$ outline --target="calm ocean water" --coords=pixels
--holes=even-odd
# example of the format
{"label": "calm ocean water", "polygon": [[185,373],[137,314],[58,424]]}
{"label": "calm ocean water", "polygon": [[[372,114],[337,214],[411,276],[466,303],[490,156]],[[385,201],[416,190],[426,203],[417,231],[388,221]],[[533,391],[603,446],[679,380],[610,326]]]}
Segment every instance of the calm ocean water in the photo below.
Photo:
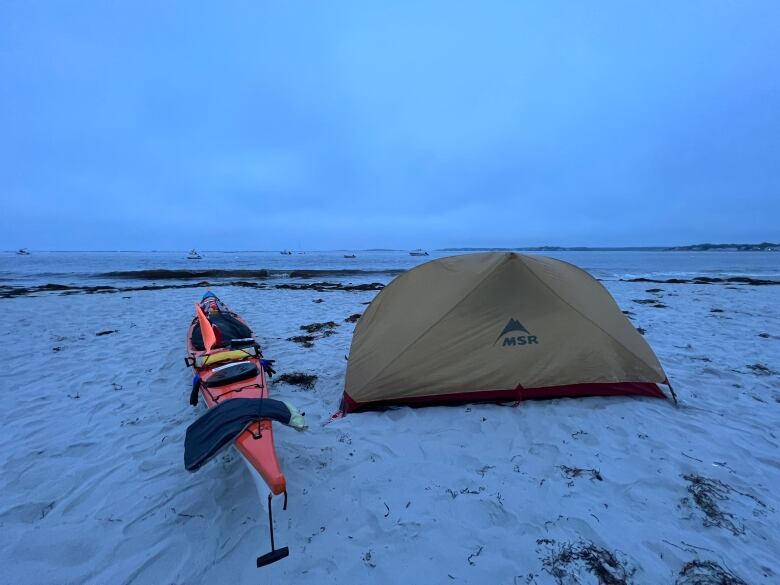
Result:
{"label": "calm ocean water", "polygon": [[[278,252],[203,252],[203,260],[187,260],[185,252],[34,252],[26,257],[7,252],[0,253],[0,282],[4,285],[33,285],[50,283],[73,284],[107,284],[180,280],[194,278],[216,282],[222,278],[251,280],[259,276],[254,271],[269,270],[271,279],[287,278],[291,270],[321,271],[310,276],[319,280],[362,282],[374,280],[387,281],[395,272],[408,269],[431,259],[458,254],[454,252],[431,252],[429,257],[414,257],[403,251],[353,252],[358,256],[353,259],[344,258],[345,251],[296,253],[284,256]],[[688,278],[696,276],[749,276],[757,278],[780,278],[780,252],[640,252],[590,251],[586,252],[552,252],[545,255],[571,262],[603,280],[639,277],[662,278]],[[172,275],[163,275],[150,272],[157,270],[196,271],[220,270],[229,272],[221,276],[180,273]]]}

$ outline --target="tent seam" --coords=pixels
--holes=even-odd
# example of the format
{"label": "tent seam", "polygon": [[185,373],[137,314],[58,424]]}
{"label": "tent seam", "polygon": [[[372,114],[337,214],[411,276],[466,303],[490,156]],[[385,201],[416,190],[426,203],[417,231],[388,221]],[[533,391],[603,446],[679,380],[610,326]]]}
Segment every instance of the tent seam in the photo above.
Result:
{"label": "tent seam", "polygon": [[[438,324],[461,304],[482,285],[484,279],[478,282],[472,289],[450,308],[438,319],[427,328],[419,335],[402,351],[396,356],[384,367],[371,378],[364,386],[368,386],[372,383],[391,366],[425,335]],[[503,262],[499,262],[485,275],[486,277],[491,275]]]}
{"label": "tent seam", "polygon": [[[589,316],[580,311],[560,295],[547,283],[537,275],[533,268],[527,265],[524,259],[522,261],[524,265],[533,275],[536,279],[540,282],[560,300],[578,314],[582,316],[589,322],[622,347],[641,362],[650,367],[648,363],[633,351],[620,342],[617,338],[599,325]],[[590,274],[583,270],[589,277],[594,278]],[[615,302],[617,309],[620,310],[619,305]],[[662,372],[666,375],[662,365],[661,366]],[[604,286],[596,281],[599,286]],[[574,266],[579,270],[583,269]],[[565,264],[570,264],[565,262]]]}

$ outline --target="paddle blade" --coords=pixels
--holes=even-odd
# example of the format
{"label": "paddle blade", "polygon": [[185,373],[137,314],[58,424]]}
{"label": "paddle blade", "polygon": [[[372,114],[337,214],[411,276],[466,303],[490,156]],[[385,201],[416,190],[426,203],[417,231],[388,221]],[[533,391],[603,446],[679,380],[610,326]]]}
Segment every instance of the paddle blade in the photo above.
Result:
{"label": "paddle blade", "polygon": [[284,547],[279,549],[276,549],[268,553],[257,558],[257,568],[259,568],[271,564],[284,558],[289,555],[289,551],[288,547]]}
{"label": "paddle blade", "polygon": [[211,324],[199,305],[195,303],[196,312],[198,319],[204,344],[205,350],[209,352],[216,343],[216,337]]}

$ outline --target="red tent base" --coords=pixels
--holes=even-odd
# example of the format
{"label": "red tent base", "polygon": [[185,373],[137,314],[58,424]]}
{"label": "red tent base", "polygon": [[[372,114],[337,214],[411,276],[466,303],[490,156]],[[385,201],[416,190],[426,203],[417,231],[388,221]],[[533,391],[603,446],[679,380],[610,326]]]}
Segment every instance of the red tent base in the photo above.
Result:
{"label": "red tent base", "polygon": [[546,399],[568,397],[607,396],[645,396],[666,399],[666,396],[655,383],[639,382],[622,382],[618,383],[592,383],[565,385],[540,388],[524,388],[520,386],[511,390],[496,390],[395,399],[358,403],[346,393],[342,396],[341,412],[346,413],[374,410],[403,405],[415,407],[441,405],[454,405],[468,403],[520,401],[530,399]]}

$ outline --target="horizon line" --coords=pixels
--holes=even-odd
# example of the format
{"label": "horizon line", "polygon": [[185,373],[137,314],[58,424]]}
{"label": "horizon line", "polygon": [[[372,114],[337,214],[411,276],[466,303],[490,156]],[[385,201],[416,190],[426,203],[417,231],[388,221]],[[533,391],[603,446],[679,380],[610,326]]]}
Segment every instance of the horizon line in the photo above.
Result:
{"label": "horizon line", "polygon": [[[764,241],[755,243],[715,243],[711,242],[688,244],[644,246],[640,245],[607,246],[595,245],[588,246],[576,245],[567,246],[555,245],[515,246],[468,246],[433,248],[428,249],[433,252],[464,251],[684,251],[690,248],[708,247],[719,248],[762,247],[771,247],[780,248],[780,243],[775,243]],[[284,248],[276,249],[258,249],[214,250],[202,249],[202,253],[267,253],[296,252],[300,253],[311,252],[404,252],[424,250],[420,248],[387,248],[374,247],[366,248],[295,249]],[[2,250],[14,254],[21,249],[35,252],[56,253],[189,253],[187,249],[116,249],[94,250],[64,249],[38,249],[26,248]]]}

